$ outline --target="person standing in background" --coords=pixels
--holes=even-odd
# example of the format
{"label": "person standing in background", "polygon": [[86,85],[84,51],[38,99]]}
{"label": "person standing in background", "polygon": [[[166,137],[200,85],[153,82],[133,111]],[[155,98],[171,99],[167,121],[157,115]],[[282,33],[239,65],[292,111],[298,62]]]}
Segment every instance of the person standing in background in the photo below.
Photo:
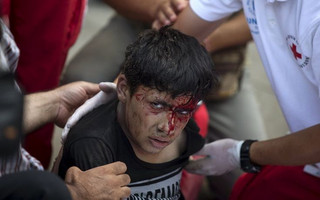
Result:
{"label": "person standing in background", "polygon": [[[1,0],[0,5],[3,16],[8,19],[10,29],[20,50],[20,56],[16,73],[16,80],[26,94],[53,89],[59,85],[60,78],[65,62],[68,51],[75,41],[81,28],[83,15],[86,5],[86,0],[81,0],[59,1],[51,0],[45,1],[35,0],[31,3],[23,0]],[[54,126],[53,124],[48,124],[29,134],[25,139],[24,146],[29,153],[39,159],[44,168],[48,168],[50,162],[52,149],[51,143]]]}
{"label": "person standing in background", "polygon": [[[2,94],[0,97],[0,189],[0,199],[95,199],[114,199],[124,198],[130,195],[130,190],[126,185],[130,183],[130,178],[125,174],[126,168],[125,164],[120,162],[103,166],[84,172],[75,167],[70,168],[64,182],[51,173],[44,171],[41,164],[20,146],[25,135],[49,122],[54,122],[59,126],[63,126],[73,111],[87,99],[98,92],[99,88],[97,84],[85,82],[78,82],[69,84],[50,91],[35,93],[34,94],[22,95],[15,82],[14,78],[14,74],[19,56],[19,51],[9,30],[0,19],[0,86]],[[110,96],[109,90],[104,87],[100,84],[104,94]]]}

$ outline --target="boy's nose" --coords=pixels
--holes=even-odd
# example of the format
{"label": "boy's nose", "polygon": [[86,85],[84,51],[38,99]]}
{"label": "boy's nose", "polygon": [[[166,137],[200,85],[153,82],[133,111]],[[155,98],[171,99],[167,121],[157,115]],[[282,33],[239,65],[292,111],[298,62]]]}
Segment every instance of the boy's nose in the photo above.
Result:
{"label": "boy's nose", "polygon": [[158,124],[158,128],[161,132],[165,132],[167,135],[171,135],[174,134],[175,124],[175,119],[172,113],[171,113],[167,114],[167,115],[163,117],[162,121]]}

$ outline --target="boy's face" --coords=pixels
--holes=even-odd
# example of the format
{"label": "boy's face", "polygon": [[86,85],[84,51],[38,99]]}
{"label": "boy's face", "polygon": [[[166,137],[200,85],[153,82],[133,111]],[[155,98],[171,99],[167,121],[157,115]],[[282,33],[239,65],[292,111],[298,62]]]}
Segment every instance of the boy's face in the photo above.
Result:
{"label": "boy's face", "polygon": [[139,86],[136,91],[131,97],[129,92],[127,92],[125,103],[124,101],[125,106],[124,123],[127,129],[128,134],[127,135],[134,149],[139,151],[140,154],[154,154],[158,153],[163,149],[170,144],[181,134],[197,105],[198,101],[186,95],[184,96],[179,96],[173,99],[170,94],[146,87],[142,86]]}

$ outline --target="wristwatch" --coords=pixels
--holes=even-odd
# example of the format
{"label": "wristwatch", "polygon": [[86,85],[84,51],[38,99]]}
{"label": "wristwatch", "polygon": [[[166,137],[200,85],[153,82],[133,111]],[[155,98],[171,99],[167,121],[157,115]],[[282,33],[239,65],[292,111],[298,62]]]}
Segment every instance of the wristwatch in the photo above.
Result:
{"label": "wristwatch", "polygon": [[242,170],[249,173],[257,173],[261,171],[261,166],[257,164],[252,162],[250,158],[250,148],[251,144],[257,141],[258,140],[245,140],[242,145],[240,151],[240,165]]}

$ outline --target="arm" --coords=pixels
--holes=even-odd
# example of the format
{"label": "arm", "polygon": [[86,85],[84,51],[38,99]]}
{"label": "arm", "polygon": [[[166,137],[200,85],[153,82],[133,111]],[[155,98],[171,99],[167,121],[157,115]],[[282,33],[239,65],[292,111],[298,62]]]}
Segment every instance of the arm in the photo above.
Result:
{"label": "arm", "polygon": [[204,41],[204,45],[209,52],[215,52],[222,49],[229,47],[246,44],[248,41],[252,40],[252,37],[243,12],[240,12],[235,16],[231,18],[224,23],[220,26],[207,37]]}
{"label": "arm", "polygon": [[[224,23],[212,32],[208,37],[204,39],[203,43],[209,52],[213,52],[229,47],[238,45],[242,45],[246,43],[252,39],[250,31],[245,17],[242,11],[231,17]],[[188,5],[188,1],[184,0],[171,0],[171,2],[167,2],[160,6],[157,13],[156,18],[152,25],[152,28],[159,29],[163,26],[168,25],[175,22],[178,14],[184,10]],[[205,21],[196,16],[193,16],[194,12],[191,10],[183,12],[186,17],[180,16],[178,21],[173,27],[178,29],[183,32],[188,33],[187,30],[183,30],[195,24],[201,23]],[[181,18],[188,18],[184,21],[193,20],[197,22],[189,24],[184,22]],[[205,30],[207,25],[204,23]],[[192,31],[190,34],[195,35]],[[209,27],[211,23],[209,23],[208,26]],[[189,28],[194,29],[193,27]]]}
{"label": "arm", "polygon": [[[293,166],[309,164],[320,162],[320,148],[319,144],[320,138],[320,123],[314,126],[282,137],[263,141],[255,142],[251,145],[250,152],[250,160],[255,163],[261,165],[276,165]],[[231,139],[222,139],[205,145],[205,147],[196,155],[207,155],[210,157],[191,162],[186,168],[189,172],[206,175],[221,175],[239,167],[240,167],[240,148],[242,144],[242,141],[238,141]]]}
{"label": "arm", "polygon": [[175,28],[186,34],[196,37],[199,41],[202,41],[225,20],[222,19],[217,21],[212,22],[206,21],[202,19],[188,6],[188,7],[184,9],[178,17],[175,23],[174,22],[173,28]]}
{"label": "arm", "polygon": [[47,123],[51,122],[55,122],[57,125],[62,127],[77,107],[78,107],[86,100],[100,90],[97,84],[90,83],[84,82],[76,82],[57,88],[57,89],[46,92],[37,93],[28,95],[25,96],[24,111],[23,128],[25,133],[28,133],[38,128]]}
{"label": "arm", "polygon": [[315,163],[320,161],[320,147],[319,143],[320,139],[320,124],[316,125],[308,128],[279,138],[258,142],[253,143],[250,149],[250,157],[252,161],[258,164],[263,165],[302,165]]}

